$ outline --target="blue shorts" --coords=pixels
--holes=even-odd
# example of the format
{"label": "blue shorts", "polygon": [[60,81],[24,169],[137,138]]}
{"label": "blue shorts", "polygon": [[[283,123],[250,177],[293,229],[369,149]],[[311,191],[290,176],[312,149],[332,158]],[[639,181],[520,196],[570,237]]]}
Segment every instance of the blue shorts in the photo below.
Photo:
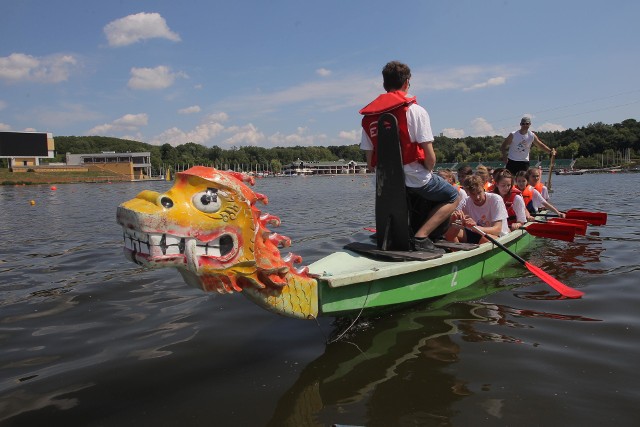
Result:
{"label": "blue shorts", "polygon": [[459,194],[457,189],[450,184],[450,183],[440,176],[434,173],[433,172],[431,178],[425,186],[421,187],[407,187],[408,191],[417,195],[426,200],[437,203],[454,203],[457,199]]}

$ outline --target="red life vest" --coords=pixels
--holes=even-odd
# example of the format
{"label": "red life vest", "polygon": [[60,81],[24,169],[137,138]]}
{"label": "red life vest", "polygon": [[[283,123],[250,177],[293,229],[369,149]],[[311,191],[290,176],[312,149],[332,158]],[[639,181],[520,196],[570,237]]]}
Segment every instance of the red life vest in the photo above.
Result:
{"label": "red life vest", "polygon": [[410,105],[416,103],[416,97],[407,98],[405,92],[399,91],[392,91],[378,96],[375,100],[360,110],[360,114],[364,115],[362,122],[362,127],[369,137],[374,147],[372,158],[372,166],[376,166],[377,162],[377,153],[378,135],[377,128],[379,116],[385,113],[391,113],[397,118],[403,164],[408,164],[415,161],[423,162],[425,158],[424,151],[420,145],[411,141],[407,123],[406,113]]}
{"label": "red life vest", "polygon": [[522,195],[522,193],[517,187],[513,186],[512,187],[509,194],[505,198],[503,195],[503,199],[508,215],[508,224],[510,225],[517,221],[517,215],[513,207],[513,203],[517,195]]}

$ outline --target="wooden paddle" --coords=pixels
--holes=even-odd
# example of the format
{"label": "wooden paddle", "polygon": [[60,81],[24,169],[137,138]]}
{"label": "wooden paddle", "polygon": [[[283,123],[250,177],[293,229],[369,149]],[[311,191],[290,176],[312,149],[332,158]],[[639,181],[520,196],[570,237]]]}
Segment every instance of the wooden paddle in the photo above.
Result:
{"label": "wooden paddle", "polygon": [[542,223],[535,222],[527,225],[524,228],[528,233],[534,236],[555,239],[572,242],[574,241],[576,230],[574,226],[568,224]]}
{"label": "wooden paddle", "polygon": [[555,151],[552,151],[552,152],[550,160],[549,170],[548,179],[546,185],[549,193],[552,193],[552,189],[551,184],[553,170],[555,157]]}
{"label": "wooden paddle", "polygon": [[[565,214],[567,219],[578,219],[583,220],[592,225],[606,225],[607,219],[607,213],[601,212],[591,212],[574,209],[570,209]],[[557,214],[538,214],[539,216],[550,217],[557,217]]]}
{"label": "wooden paddle", "polygon": [[569,287],[539,268],[531,264],[518,255],[511,251],[492,237],[478,228],[477,226],[473,226],[472,230],[488,239],[490,241],[525,266],[531,273],[535,275],[557,291],[563,296],[569,298],[579,298],[585,294],[578,290]]}

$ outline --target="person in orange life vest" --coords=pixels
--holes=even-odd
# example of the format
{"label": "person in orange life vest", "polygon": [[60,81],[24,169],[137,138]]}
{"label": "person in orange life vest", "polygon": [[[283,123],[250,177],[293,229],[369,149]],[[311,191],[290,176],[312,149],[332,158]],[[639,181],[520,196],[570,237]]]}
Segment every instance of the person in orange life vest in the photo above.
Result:
{"label": "person in orange life vest", "polygon": [[528,169],[526,173],[526,177],[528,181],[528,184],[534,188],[541,194],[544,199],[548,201],[550,197],[549,195],[548,188],[542,184],[541,179],[541,169],[533,167]]}
{"label": "person in orange life vest", "polygon": [[527,221],[533,220],[535,215],[541,207],[545,207],[558,215],[559,217],[564,218],[566,215],[558,210],[558,209],[542,197],[542,195],[533,187],[528,183],[526,171],[521,171],[516,174],[516,186],[521,192],[527,211]]}
{"label": "person in orange life vest", "polygon": [[495,238],[506,235],[509,231],[507,220],[508,214],[504,203],[501,197],[494,193],[489,193],[485,192],[483,179],[475,174],[464,179],[463,186],[469,196],[464,200],[460,209],[455,211],[452,216],[453,220],[461,222],[461,225],[453,224],[447,233],[447,240],[453,241],[473,243],[485,243],[490,240],[469,229],[475,225],[481,230]]}
{"label": "person in orange life vest", "polygon": [[491,181],[491,176],[489,173],[488,168],[482,165],[478,165],[475,170],[475,174],[479,176],[483,179],[483,184],[485,191],[492,191],[493,187],[493,183]]}
{"label": "person in orange life vest", "polygon": [[527,222],[527,212],[523,198],[519,189],[514,186],[514,180],[512,175],[507,169],[502,169],[502,171],[494,175],[495,185],[494,192],[502,197],[509,216],[508,216],[507,220],[510,230],[514,230],[519,228]]}
{"label": "person in orange life vest", "polygon": [[426,110],[417,104],[415,97],[409,97],[407,93],[410,86],[411,71],[407,65],[394,60],[386,64],[382,70],[383,86],[386,92],[359,111],[364,116],[362,120],[362,132],[360,148],[366,151],[367,164],[370,170],[377,165],[377,120],[382,113],[388,112],[397,117],[406,187],[411,192],[437,205],[430,211],[428,218],[415,233],[413,245],[415,250],[429,251],[435,249],[433,243],[428,237],[434,230],[449,219],[459,202],[459,196],[457,190],[437,174],[432,173],[436,162],[436,156],[432,145],[434,140],[429,116]]}
{"label": "person in orange life vest", "polygon": [[555,149],[551,149],[540,140],[536,134],[529,130],[531,123],[531,119],[526,116],[521,119],[520,124],[521,128],[517,131],[511,132],[503,142],[501,146],[501,150],[504,162],[506,162],[506,168],[515,176],[521,170],[526,170],[530,167],[529,157],[531,145],[535,145],[541,149],[555,156]]}

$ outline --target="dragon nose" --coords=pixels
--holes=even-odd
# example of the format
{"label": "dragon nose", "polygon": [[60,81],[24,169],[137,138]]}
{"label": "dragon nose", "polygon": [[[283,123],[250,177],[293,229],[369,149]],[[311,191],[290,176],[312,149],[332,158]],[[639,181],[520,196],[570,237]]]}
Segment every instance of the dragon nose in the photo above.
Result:
{"label": "dragon nose", "polygon": [[160,202],[163,207],[164,207],[168,209],[172,207],[173,207],[174,204],[170,197],[164,196],[160,199]]}
{"label": "dragon nose", "polygon": [[173,200],[169,197],[165,195],[161,196],[158,192],[147,190],[140,192],[136,197],[137,199],[141,199],[154,204],[158,204],[158,203],[167,209],[172,208],[174,204]]}

